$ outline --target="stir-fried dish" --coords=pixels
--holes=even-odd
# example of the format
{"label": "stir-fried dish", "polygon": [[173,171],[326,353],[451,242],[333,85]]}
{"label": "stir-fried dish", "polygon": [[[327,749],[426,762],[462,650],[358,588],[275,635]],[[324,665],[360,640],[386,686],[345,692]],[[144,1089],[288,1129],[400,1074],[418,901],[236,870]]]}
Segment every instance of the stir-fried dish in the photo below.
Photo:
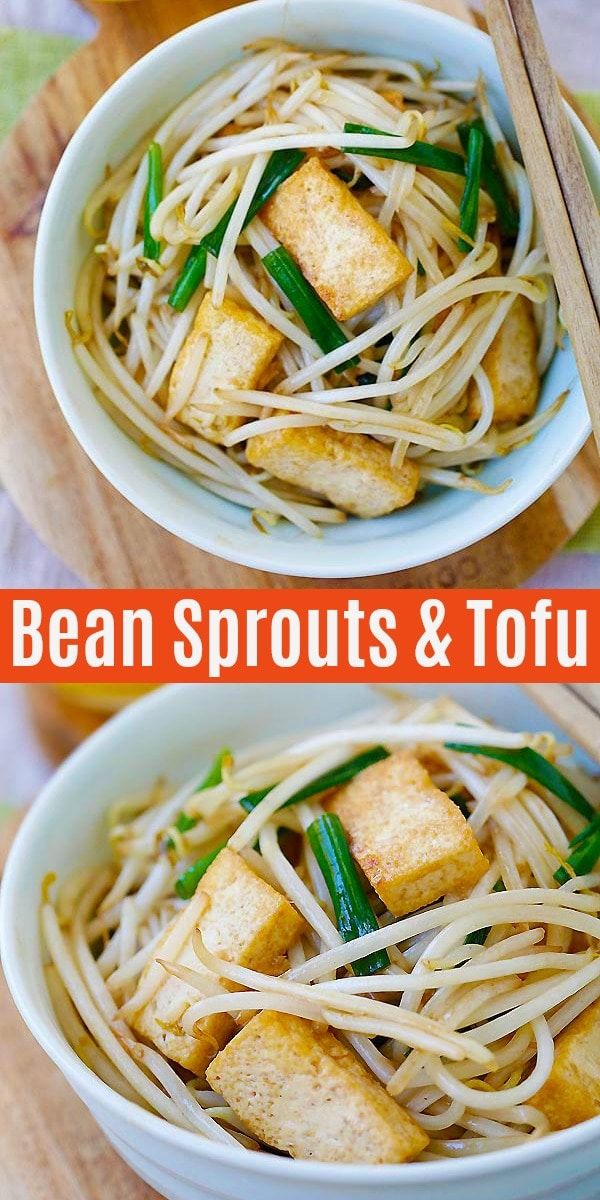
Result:
{"label": "stir-fried dish", "polygon": [[41,921],[49,955],[48,986],[64,1033],[83,1061],[112,1088],[174,1124],[224,1144],[324,1161],[384,1163],[446,1159],[516,1146],[599,1114],[600,998],[600,791],[597,782],[563,759],[570,752],[550,735],[500,730],[446,698],[419,703],[397,698],[351,721],[309,736],[242,750],[220,749],[211,765],[173,793],[163,782],[146,794],[126,797],[110,810],[111,859],[62,883],[55,901],[53,876],[45,882]]}
{"label": "stir-fried dish", "polygon": [[449,80],[420,66],[388,56],[319,51],[265,41],[190,94],[98,187],[85,210],[85,225],[96,242],[80,276],[74,309],[67,317],[76,356],[103,404],[144,449],[181,469],[212,493],[246,507],[262,531],[284,518],[311,535],[352,515],[370,519],[405,507],[427,484],[489,493],[497,490],[476,477],[480,466],[531,439],[561,402],[536,412],[541,380],[557,345],[557,301],[525,171],[515,158],[488,101],[482,81]]}

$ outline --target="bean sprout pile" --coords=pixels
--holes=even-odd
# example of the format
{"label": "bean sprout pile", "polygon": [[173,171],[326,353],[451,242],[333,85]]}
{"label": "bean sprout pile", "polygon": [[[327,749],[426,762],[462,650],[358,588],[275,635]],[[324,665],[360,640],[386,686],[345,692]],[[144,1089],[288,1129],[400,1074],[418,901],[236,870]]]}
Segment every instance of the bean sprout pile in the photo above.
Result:
{"label": "bean sprout pile", "polygon": [[[174,791],[161,781],[146,793],[122,798],[109,812],[111,858],[62,882],[55,901],[53,877],[45,885],[41,924],[49,957],[48,988],[65,1035],[85,1063],[116,1091],[174,1124],[212,1140],[269,1151],[204,1077],[194,1077],[135,1034],[131,1020],[170,975],[193,987],[196,999],[181,1016],[181,1030],[193,1036],[199,1020],[223,1012],[242,1022],[263,1011],[291,1014],[334,1031],[430,1138],[420,1161],[466,1156],[531,1142],[549,1132],[548,1120],[534,1100],[552,1070],[556,1037],[600,995],[600,892],[597,782],[564,758],[571,752],[548,733],[511,732],[488,723],[446,696],[423,702],[395,694],[340,726],[237,751],[221,751],[210,778],[204,769]],[[489,864],[471,891],[446,894],[440,901],[396,919],[365,884],[373,921],[371,931],[344,941],[310,832],[326,817],[333,788],[314,783],[399,751],[409,751],[426,767],[434,784],[458,805]],[[306,922],[279,976],[264,974],[218,956],[204,944],[196,903],[206,863],[224,843],[243,858],[250,868],[287,898]],[[177,965],[181,941],[192,933],[196,966]],[[384,963],[363,974],[352,971],[353,964],[384,952]]]}
{"label": "bean sprout pile", "polygon": [[[421,66],[380,55],[312,50],[266,41],[205,82],[160,123],[96,189],[85,211],[85,225],[95,242],[80,275],[72,313],[67,314],[75,354],[101,402],[144,450],[181,470],[213,494],[243,507],[264,532],[283,518],[310,535],[320,535],[323,525],[341,523],[352,509],[249,462],[246,451],[252,438],[284,430],[321,429],[357,434],[386,448],[394,472],[411,460],[418,468],[418,490],[433,485],[489,493],[497,490],[476,477],[482,464],[525,443],[552,417],[561,400],[518,421],[495,422],[493,390],[483,360],[518,296],[532,303],[537,331],[537,376],[543,376],[557,345],[557,300],[526,174],[513,154],[488,101],[482,81],[448,79]],[[298,151],[333,171],[408,260],[408,277],[370,308],[334,325],[337,344],[326,350],[264,264],[279,248],[259,209],[247,225],[252,202],[275,157]],[[207,347],[200,338],[173,387],[173,370],[208,292],[216,310],[229,298],[263,320],[280,338],[279,348],[258,386],[217,386],[194,398],[205,424],[189,423],[186,415]],[[463,218],[465,174],[409,161],[396,161],[393,154],[417,146],[467,161],[459,130],[478,123],[485,139],[482,177],[475,187],[470,236]],[[195,288],[181,288],[190,254],[204,245],[210,248]],[[494,159],[494,200],[486,190],[486,146]],[[505,233],[499,209],[498,189],[514,228]],[[209,432],[215,415],[224,422],[220,437]],[[330,336],[332,316],[316,298]],[[156,180],[152,181],[149,142],[155,150]]]}

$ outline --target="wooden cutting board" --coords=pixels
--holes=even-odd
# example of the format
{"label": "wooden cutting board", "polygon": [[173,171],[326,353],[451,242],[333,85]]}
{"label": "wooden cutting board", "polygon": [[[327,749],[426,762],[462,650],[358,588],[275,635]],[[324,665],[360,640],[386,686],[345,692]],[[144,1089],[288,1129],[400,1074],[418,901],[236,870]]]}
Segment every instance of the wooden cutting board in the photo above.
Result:
{"label": "wooden cutting board", "polygon": [[[160,41],[194,21],[232,5],[232,0],[126,0],[87,5],[100,22],[96,40],[80,49],[36,95],[0,153],[0,477],[22,513],[43,540],[81,579],[101,587],[277,587],[314,585],[315,581],[276,576],[227,563],[194,549],[142,516],[104,480],[69,432],[48,385],[37,347],[31,293],[32,260],[39,215],[52,174],[69,138],[93,103],[130,64]],[[436,563],[378,579],[355,580],[356,586],[515,586],[523,582],[578,530],[600,499],[600,471],[591,441],[556,485],[509,526],[471,548]],[[474,24],[476,19],[462,0],[419,0]],[[335,582],[323,581],[316,586],[335,586]]]}
{"label": "wooden cutting board", "polygon": [[139,1179],[116,1155],[81,1102],[23,1025],[0,973],[0,1043],[3,1047],[0,1077],[0,1194],[3,1200],[114,1200],[158,1200],[157,1194]]}
{"label": "wooden cutting board", "polygon": [[[26,1028],[14,1006],[3,976],[0,970],[0,1044],[2,1048],[2,1069],[0,1073],[0,1197],[4,1200],[117,1200],[159,1200],[157,1193],[137,1178],[115,1153],[84,1106]],[[20,821],[20,812],[0,822],[0,878],[8,849]]]}

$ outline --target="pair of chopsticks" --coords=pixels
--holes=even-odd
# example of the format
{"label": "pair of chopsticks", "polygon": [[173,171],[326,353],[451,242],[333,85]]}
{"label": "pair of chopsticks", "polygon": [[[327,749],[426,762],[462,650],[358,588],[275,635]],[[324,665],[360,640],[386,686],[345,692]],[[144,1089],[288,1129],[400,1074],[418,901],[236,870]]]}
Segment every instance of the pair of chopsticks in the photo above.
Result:
{"label": "pair of chopsticks", "polygon": [[550,63],[531,0],[486,0],[486,19],[501,69],[525,166],[527,170],[559,296],[562,316],[571,340],[597,444],[600,452],[600,216],[586,176],[555,76]]}
{"label": "pair of chopsticks", "polygon": [[545,712],[565,733],[585,750],[596,763],[600,760],[600,685],[592,684],[573,685],[569,684],[522,684],[520,688],[528,694],[535,704]]}

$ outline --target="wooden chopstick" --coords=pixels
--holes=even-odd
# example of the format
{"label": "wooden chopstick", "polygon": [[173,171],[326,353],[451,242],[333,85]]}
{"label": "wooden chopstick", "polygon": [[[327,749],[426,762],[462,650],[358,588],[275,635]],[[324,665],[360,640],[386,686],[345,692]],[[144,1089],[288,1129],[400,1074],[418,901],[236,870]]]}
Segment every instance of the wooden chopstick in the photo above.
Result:
{"label": "wooden chopstick", "polygon": [[597,206],[574,139],[556,78],[548,59],[539,24],[531,0],[509,0],[513,21],[546,137],[556,168],[559,181],[597,312],[600,317],[600,220]]}
{"label": "wooden chopstick", "polygon": [[589,754],[597,763],[600,759],[600,685],[529,684],[521,686],[537,706],[553,719],[560,728]]}
{"label": "wooden chopstick", "polygon": [[[600,452],[600,284],[599,278],[600,238],[600,217],[591,193],[530,0],[486,0],[486,18],[503,77],[525,166],[532,190],[560,300],[562,313],[571,341],[597,444]],[[545,121],[553,128],[547,133]]]}

